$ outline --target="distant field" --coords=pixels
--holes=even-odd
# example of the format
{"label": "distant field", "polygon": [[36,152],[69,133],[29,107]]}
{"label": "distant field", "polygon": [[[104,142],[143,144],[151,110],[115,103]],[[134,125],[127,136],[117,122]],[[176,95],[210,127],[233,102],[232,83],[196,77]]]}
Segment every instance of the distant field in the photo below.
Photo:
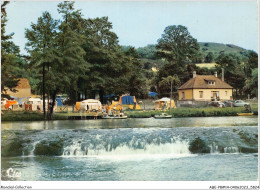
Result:
{"label": "distant field", "polygon": [[204,68],[202,67],[210,69],[216,67],[214,66],[218,64],[215,63],[200,63],[196,64],[197,67]]}

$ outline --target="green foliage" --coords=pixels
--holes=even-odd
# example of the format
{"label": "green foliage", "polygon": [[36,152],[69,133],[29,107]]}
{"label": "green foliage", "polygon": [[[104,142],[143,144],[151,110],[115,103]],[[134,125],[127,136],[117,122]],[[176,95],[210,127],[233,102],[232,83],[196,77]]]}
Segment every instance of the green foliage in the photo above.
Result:
{"label": "green foliage", "polygon": [[212,63],[214,58],[213,54],[214,53],[210,52],[206,55],[205,59],[205,63]]}
{"label": "green foliage", "polygon": [[256,68],[252,70],[252,76],[246,80],[246,83],[243,89],[243,90],[251,95],[251,97],[258,97],[258,68]]}
{"label": "green foliage", "polygon": [[154,45],[148,45],[144,47],[140,47],[136,49],[137,52],[140,58],[141,57],[143,58],[155,60],[156,58],[155,53],[156,55],[156,46]]}
{"label": "green foliage", "polygon": [[[43,119],[43,113],[36,112],[20,111],[17,111],[13,112],[3,112],[5,113],[1,115],[1,121],[42,121]],[[54,114],[52,118],[54,120],[64,120],[69,118],[67,116],[59,115]]]}
{"label": "green foliage", "polygon": [[75,102],[77,98],[77,94],[79,91],[80,85],[80,81],[86,81],[89,70],[90,65],[85,59],[86,54],[83,47],[84,43],[86,39],[83,34],[84,30],[83,25],[85,24],[82,17],[80,10],[74,10],[74,2],[63,2],[58,5],[58,11],[61,15],[63,19],[58,27],[59,29],[57,39],[57,43],[59,52],[60,60],[60,65],[59,72],[61,75],[61,82],[55,87],[56,94],[60,88],[63,91],[61,92],[69,94],[71,101]]}
{"label": "green foliage", "polygon": [[180,66],[190,61],[193,56],[193,55],[197,53],[199,49],[199,44],[198,46],[197,40],[192,37],[185,26],[179,25],[178,26],[174,25],[173,26],[169,26],[165,28],[164,32],[158,42],[157,47],[156,45],[158,55],[166,59],[170,62],[172,63],[172,62],[176,63]]}
{"label": "green foliage", "polygon": [[238,94],[239,92],[240,96],[242,95],[244,84],[245,86],[245,79],[246,77],[242,66],[239,60],[236,56],[232,54],[228,55],[222,54],[224,55],[219,56],[217,63],[216,70],[217,68],[218,73],[221,73],[221,68],[224,68],[224,71],[225,81],[229,84],[236,90],[235,97],[236,98],[238,98]]}
{"label": "green foliage", "polygon": [[5,27],[7,22],[6,5],[10,2],[4,1],[1,5],[1,93],[6,93],[7,88],[11,89],[10,90],[15,92],[14,86],[15,87],[16,87],[19,80],[18,78],[20,73],[24,70],[19,66],[22,62],[21,58],[19,53],[20,53],[19,47],[14,44],[11,40],[13,35],[13,33],[8,35],[6,34]]}
{"label": "green foliage", "polygon": [[[57,21],[52,18],[49,12],[44,12],[41,17],[38,18],[37,24],[32,23],[30,29],[26,29],[25,35],[28,40],[26,44],[26,49],[31,56],[30,59],[30,63],[34,72],[38,74],[38,76],[42,76],[41,81],[43,86],[37,85],[42,88],[38,89],[41,90],[43,98],[43,102],[44,118],[45,116],[45,90],[47,86],[48,91],[48,95],[51,90],[51,95],[56,89],[58,84],[56,83],[59,81],[59,77],[61,77],[57,71],[60,67],[59,62],[60,64],[60,59],[58,55],[57,44],[56,37],[57,39]],[[51,109],[53,111],[53,105]],[[47,69],[47,75],[46,72],[46,67]],[[35,81],[40,81],[39,79]]]}
{"label": "green foliage", "polygon": [[[164,76],[165,77],[176,75],[180,79],[180,84],[186,82],[189,78],[188,68],[187,64],[191,62],[193,57],[198,55],[199,46],[196,39],[192,37],[185,26],[178,25],[178,26],[175,25],[166,27],[162,36],[158,41],[158,44],[156,45],[157,51],[157,55],[162,58],[166,59],[169,63],[164,64],[162,68],[159,71],[155,81],[158,87],[158,85]],[[160,84],[158,91],[161,95],[165,93],[165,89],[160,88]],[[179,86],[174,86],[175,92]]]}
{"label": "green foliage", "polygon": [[[198,42],[198,43],[200,47],[200,51],[203,58],[201,62],[200,63],[206,62],[204,63],[209,63],[206,57],[208,56],[210,52],[212,53],[213,57],[212,62],[215,62],[217,57],[222,54],[233,54],[238,57],[240,61],[245,61],[247,60],[247,56],[250,51],[249,51],[237,46],[229,44],[214,43],[206,42]],[[198,61],[197,63],[199,63]]]}
{"label": "green foliage", "polygon": [[[228,116],[237,116],[237,113],[242,113],[245,111],[243,107],[232,107],[220,108],[210,107],[206,107],[204,108],[179,108],[173,109],[170,111],[166,111],[167,114],[172,115],[176,118],[185,117],[209,117]],[[165,113],[165,111],[145,110],[147,111],[127,111],[126,114],[129,118],[147,118],[151,117],[155,115],[160,115],[161,113]],[[252,106],[252,111],[257,115],[258,106]]]}
{"label": "green foliage", "polygon": [[180,80],[179,77],[175,74],[176,75],[166,77],[162,77],[162,79],[159,83],[160,90],[166,92],[168,92],[170,95],[171,89],[171,84],[172,86],[172,91],[177,91],[177,87],[180,86],[181,82],[180,84]]}

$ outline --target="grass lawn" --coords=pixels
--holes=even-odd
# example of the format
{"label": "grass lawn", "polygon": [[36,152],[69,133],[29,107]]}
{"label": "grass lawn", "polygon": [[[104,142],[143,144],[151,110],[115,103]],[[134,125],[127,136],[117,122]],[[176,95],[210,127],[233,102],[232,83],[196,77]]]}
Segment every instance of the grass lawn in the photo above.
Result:
{"label": "grass lawn", "polygon": [[[202,117],[225,116],[237,116],[237,113],[244,113],[246,108],[242,107],[236,107],[230,108],[232,107],[222,108],[210,107],[206,107],[204,108],[178,108],[166,111],[148,110],[129,111],[125,111],[125,113],[128,117],[129,118],[147,118],[152,117],[155,115],[159,115],[162,113],[166,113],[172,115],[174,116],[172,117]],[[5,111],[1,116],[1,121],[42,121],[43,119],[43,113],[39,112],[19,111]],[[69,116],[92,116],[95,114],[93,113],[74,113],[68,112],[70,113],[54,113],[52,119],[53,120],[64,120],[68,119]],[[258,116],[258,104],[251,104],[252,110],[256,116],[257,114]],[[98,114],[101,115],[101,113]]]}

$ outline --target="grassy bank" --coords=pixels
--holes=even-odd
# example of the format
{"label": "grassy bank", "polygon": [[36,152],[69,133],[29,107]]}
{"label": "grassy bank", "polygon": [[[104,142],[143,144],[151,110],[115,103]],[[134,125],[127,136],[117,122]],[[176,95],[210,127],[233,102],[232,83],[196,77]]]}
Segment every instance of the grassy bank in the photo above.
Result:
{"label": "grassy bank", "polygon": [[[148,111],[127,111],[126,114],[127,114],[129,118],[147,118],[151,117],[155,115],[158,115],[162,113],[166,113],[172,115],[174,116],[172,117],[205,117],[224,116],[237,116],[237,113],[241,113],[245,112],[245,109],[243,107],[239,107],[231,108],[229,107],[225,108],[205,107],[207,108],[179,108],[173,109],[170,111],[152,111],[154,110]],[[258,115],[257,107],[255,107],[251,109],[253,111],[255,115]]]}
{"label": "grassy bank", "polygon": [[[43,119],[43,113],[38,112],[20,111],[7,111],[3,113],[5,114],[1,114],[1,121],[42,121]],[[60,115],[54,114],[53,116],[53,120],[64,120],[68,118],[67,116]]]}
{"label": "grassy bank", "polygon": [[[157,111],[153,110],[133,111],[126,111],[125,113],[128,117],[129,118],[147,118],[152,117],[155,115],[159,115],[162,113],[166,113],[172,115],[174,116],[172,117],[203,117],[226,116],[237,116],[237,113],[242,113],[246,111],[243,107],[239,107],[229,108],[231,107],[223,108],[207,107],[205,108],[179,108],[173,109],[170,111]],[[43,113],[38,112],[18,111],[12,112],[14,111],[8,111],[3,114],[1,114],[1,121],[42,121],[43,119]],[[69,116],[72,116],[79,115],[79,113],[55,113],[52,119],[55,120],[64,120],[68,119]],[[252,111],[253,111],[255,115],[258,115],[258,107],[259,106],[256,105],[252,106]],[[93,113],[89,113],[87,114],[80,114],[83,116],[93,116]]]}

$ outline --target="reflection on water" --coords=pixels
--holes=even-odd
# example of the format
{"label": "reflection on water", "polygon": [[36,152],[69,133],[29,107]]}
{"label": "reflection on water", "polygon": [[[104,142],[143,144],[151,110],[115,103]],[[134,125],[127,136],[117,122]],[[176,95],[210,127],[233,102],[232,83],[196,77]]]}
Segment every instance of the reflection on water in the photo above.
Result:
{"label": "reflection on water", "polygon": [[84,129],[97,128],[95,129],[102,128],[143,128],[158,127],[162,128],[183,127],[210,127],[233,126],[258,126],[258,118],[255,116],[251,116],[249,117],[193,117],[165,119],[144,118],[140,119],[135,119],[131,118],[124,120],[101,120],[103,119],[97,120],[72,120],[50,121],[46,121],[24,122],[2,122],[1,127],[2,130],[10,130],[12,129],[17,130],[22,129],[20,130],[30,129],[34,130],[49,129]]}

